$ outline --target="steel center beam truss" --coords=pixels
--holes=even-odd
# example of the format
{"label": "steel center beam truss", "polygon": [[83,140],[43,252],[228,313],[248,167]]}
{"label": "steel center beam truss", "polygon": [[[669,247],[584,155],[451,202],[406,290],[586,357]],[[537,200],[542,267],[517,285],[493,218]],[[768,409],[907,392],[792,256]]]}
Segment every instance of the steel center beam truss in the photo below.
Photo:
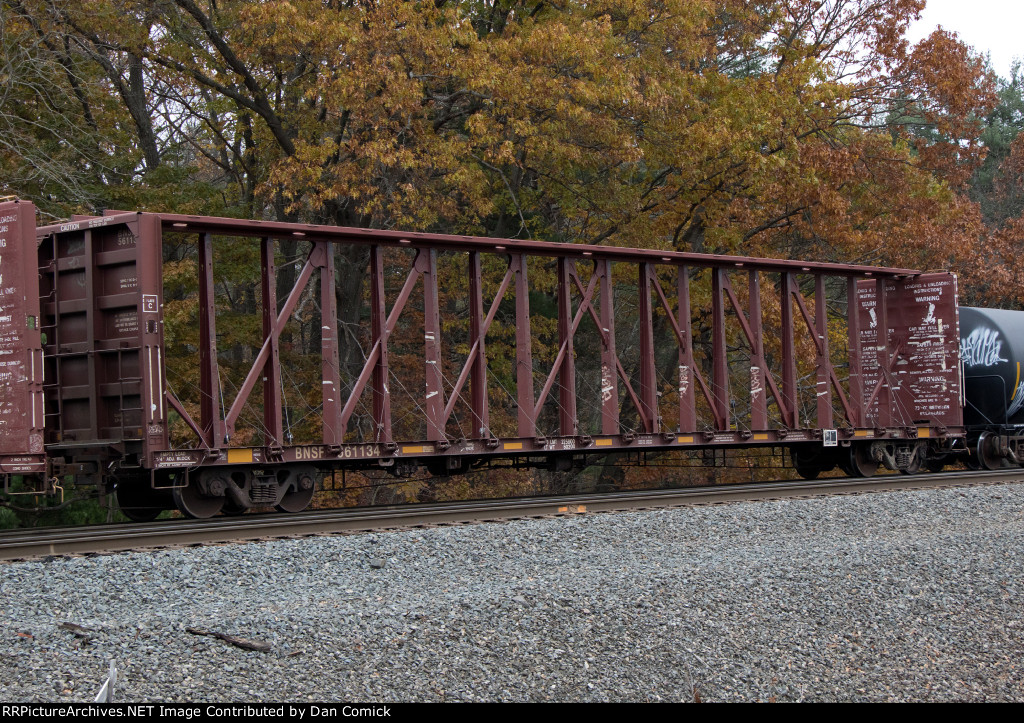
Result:
{"label": "steel center beam truss", "polygon": [[[840,437],[917,437],[925,427],[931,437],[960,433],[957,413],[926,413],[906,401],[899,376],[909,346],[876,331],[889,329],[910,287],[953,278],[900,269],[345,228],[176,215],[120,212],[39,229],[57,292],[80,262],[102,279],[104,264],[134,264],[134,286],[124,270],[119,282],[138,296],[139,323],[116,346],[143,345],[137,385],[146,422],[122,438],[141,440],[140,463],[150,469],[308,460],[382,466],[443,461],[441,471],[464,469],[463,459],[479,460],[498,455],[544,458],[619,451],[814,442],[836,428]],[[196,390],[168,385],[162,248],[171,237],[190,243],[197,270],[198,344]],[[258,244],[257,330],[241,348],[224,349],[221,250],[237,243]],[[303,333],[319,340],[319,394],[286,388],[293,371],[282,359],[294,346],[296,317],[302,315]],[[338,259],[366,282],[346,297],[339,292]],[[111,394],[112,376],[100,392],[98,378],[82,375],[82,395]],[[103,301],[79,303],[93,325],[102,324]],[[305,404],[306,437],[295,439],[291,415]],[[171,440],[172,409],[190,431],[189,440]],[[362,362],[342,364],[351,357],[355,344]],[[82,251],[65,239],[85,239]],[[298,263],[283,245],[303,253]],[[282,288],[283,270],[295,283]]]}

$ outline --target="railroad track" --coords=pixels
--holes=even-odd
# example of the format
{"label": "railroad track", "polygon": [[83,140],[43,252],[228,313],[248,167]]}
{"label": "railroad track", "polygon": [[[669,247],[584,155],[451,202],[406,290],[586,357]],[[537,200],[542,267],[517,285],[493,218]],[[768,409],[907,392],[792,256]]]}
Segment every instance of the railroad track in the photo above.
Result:
{"label": "railroad track", "polygon": [[208,544],[384,530],[589,513],[826,496],[833,495],[1024,482],[1024,468],[1006,471],[956,472],[915,476],[893,475],[870,479],[838,478],[810,481],[783,481],[661,490],[527,498],[312,511],[298,514],[269,514],[207,520],[167,520],[144,524],[102,525],[0,531],[0,560],[18,560],[49,556],[76,555]]}

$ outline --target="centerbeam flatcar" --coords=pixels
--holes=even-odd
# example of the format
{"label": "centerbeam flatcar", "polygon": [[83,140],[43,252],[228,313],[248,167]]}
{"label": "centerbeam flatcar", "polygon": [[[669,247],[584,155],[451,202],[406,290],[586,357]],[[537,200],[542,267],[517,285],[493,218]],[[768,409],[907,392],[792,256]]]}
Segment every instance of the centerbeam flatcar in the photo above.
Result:
{"label": "centerbeam flatcar", "polygon": [[[811,477],[838,465],[851,474],[871,475],[881,466],[909,473],[946,463],[969,448],[963,408],[956,276],[949,274],[862,266],[119,211],[37,228],[32,203],[0,203],[0,475],[37,480],[40,485],[68,474],[114,494],[127,516],[142,520],[173,506],[196,518],[266,506],[294,512],[308,506],[319,476],[340,469],[385,469],[401,477],[419,466],[446,476],[498,458],[564,470],[595,455],[767,447],[787,447],[800,474]],[[174,389],[168,380],[167,310],[166,261],[168,239],[185,245],[197,272],[194,303],[199,312],[194,353],[185,360],[199,382],[191,390]],[[258,289],[251,342],[222,349],[224,319],[217,285],[229,248],[258,247]],[[291,435],[283,344],[300,310],[319,339],[315,393],[301,389],[311,423],[303,440]],[[338,258],[364,283],[347,297],[339,292]],[[363,358],[346,374],[338,354],[357,340]],[[224,359],[230,356],[235,378],[225,378]],[[189,438],[172,439],[175,419]]]}

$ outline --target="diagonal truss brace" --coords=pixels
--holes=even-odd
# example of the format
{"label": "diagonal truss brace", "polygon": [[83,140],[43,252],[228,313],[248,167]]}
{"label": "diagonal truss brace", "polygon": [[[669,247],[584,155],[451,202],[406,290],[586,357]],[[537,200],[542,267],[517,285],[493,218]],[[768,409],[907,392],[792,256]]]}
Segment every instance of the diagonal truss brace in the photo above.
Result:
{"label": "diagonal truss brace", "polygon": [[689,269],[685,266],[680,266],[678,273],[679,322],[675,317],[670,304],[658,279],[654,277],[652,285],[658,296],[674,334],[680,350],[679,370],[680,416],[680,432],[696,432],[697,424],[694,393],[691,378],[697,382],[715,417],[715,428],[721,430],[726,428],[727,418],[718,414],[714,398],[706,381],[695,363],[692,344],[692,335],[690,329],[689,284]]}

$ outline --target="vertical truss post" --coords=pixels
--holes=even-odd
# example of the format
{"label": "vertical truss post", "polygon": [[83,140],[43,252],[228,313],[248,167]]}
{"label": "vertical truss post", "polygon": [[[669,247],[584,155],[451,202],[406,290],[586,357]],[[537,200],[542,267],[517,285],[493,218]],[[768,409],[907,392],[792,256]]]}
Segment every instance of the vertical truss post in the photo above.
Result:
{"label": "vertical truss post", "polygon": [[334,244],[330,242],[323,242],[324,264],[321,269],[321,319],[323,423],[322,436],[324,445],[339,445],[343,441],[344,431],[341,422],[341,389],[338,338],[338,326],[335,275]]}
{"label": "vertical truss post", "polygon": [[725,421],[721,431],[727,431],[730,427],[729,372],[727,353],[725,318],[724,281],[725,269],[716,266],[712,272],[712,395],[716,410],[716,415],[720,421]]}
{"label": "vertical truss post", "polygon": [[490,437],[486,355],[484,325],[485,320],[483,298],[481,261],[479,251],[469,253],[468,265],[470,300],[470,348],[476,346],[477,351],[472,363],[470,381],[471,402],[474,436],[480,438]]}
{"label": "vertical truss post", "polygon": [[573,342],[573,321],[571,297],[571,277],[575,261],[561,256],[557,261],[558,287],[558,324],[559,344],[566,349],[558,371],[559,393],[559,428],[561,436],[572,436],[576,434],[577,425],[576,412],[575,366]]}
{"label": "vertical truss post", "polygon": [[786,408],[783,422],[789,429],[796,429],[800,427],[799,418],[799,407],[796,374],[795,331],[793,308],[793,294],[797,288],[793,273],[783,272],[781,279],[781,332],[782,354],[782,381],[783,385],[782,394]]}
{"label": "vertical truss post", "polygon": [[680,397],[679,420],[679,431],[685,433],[697,431],[695,375],[692,341],[692,329],[689,284],[689,268],[684,265],[678,268],[677,288],[678,292],[678,324],[683,338],[679,352],[679,393]]}
{"label": "vertical truss post", "polygon": [[619,403],[617,366],[617,357],[615,344],[614,297],[612,279],[611,264],[609,260],[598,261],[601,276],[600,317],[603,334],[601,373],[602,419],[602,434],[610,435],[619,434]]}
{"label": "vertical truss post", "polygon": [[526,254],[515,254],[509,259],[516,272],[516,365],[518,420],[517,433],[519,437],[536,437],[532,350],[532,341],[530,325],[529,289]]}
{"label": "vertical truss post", "polygon": [[756,430],[768,430],[766,376],[768,372],[764,354],[763,321],[760,293],[759,273],[756,269],[749,272],[749,322],[752,338],[750,381],[751,405],[751,429]]}
{"label": "vertical truss post", "polygon": [[890,383],[890,356],[888,311],[885,295],[885,278],[876,278],[877,355],[879,373],[881,380],[881,388],[878,395],[878,408],[879,412],[878,427],[886,428],[892,425],[892,397]]}
{"label": "vertical truss post", "polygon": [[[96,289],[97,270],[96,265],[96,238],[92,230],[85,230],[83,241],[84,245],[85,285],[89,292],[91,310],[86,316],[91,320],[86,329],[87,349],[94,350],[97,337],[103,338],[103,316],[98,305],[98,299],[91,290]],[[87,365],[89,429],[94,438],[98,439],[103,436],[100,431],[99,404],[97,379],[101,356],[93,354],[88,359]],[[202,320],[203,311],[199,312]],[[212,275],[210,284],[212,289]],[[213,363],[216,364],[216,356]]]}
{"label": "vertical truss post", "polygon": [[266,446],[280,446],[283,442],[282,403],[282,386],[280,369],[279,342],[276,327],[278,312],[276,290],[276,271],[274,255],[274,241],[270,238],[264,237],[261,241],[261,259],[262,275],[261,282],[262,304],[262,328],[264,340],[270,340],[270,352],[263,368],[263,386],[265,441]]}
{"label": "vertical truss post", "polygon": [[[143,385],[143,408],[150,410],[149,416],[151,424],[147,427],[145,447],[149,450],[169,448],[166,407],[166,376],[163,357],[163,329],[160,321],[163,317],[161,305],[150,306],[145,303],[147,293],[162,297],[162,232],[158,220],[151,216],[140,216],[136,246],[146,248],[138,254],[138,284],[142,299],[140,322],[141,340],[148,356],[155,351],[156,385]],[[26,342],[31,346],[38,346],[38,328],[33,341],[31,333]],[[42,378],[37,383],[39,402],[43,403]],[[145,455],[149,457],[150,464],[156,463],[147,451]],[[36,393],[31,394],[32,402],[35,406]],[[33,254],[33,261],[39,257]],[[43,419],[41,411],[39,419]]]}
{"label": "vertical truss post", "polygon": [[640,399],[641,403],[640,416],[644,431],[648,433],[659,432],[656,371],[654,349],[653,317],[651,299],[652,267],[647,263],[639,263],[638,306],[640,333]]}
{"label": "vertical truss post", "polygon": [[206,437],[205,441],[210,449],[218,448],[224,441],[224,428],[220,413],[220,388],[217,355],[216,322],[213,269],[212,238],[208,232],[199,237],[198,245],[200,268],[199,282],[200,386],[201,397],[200,408],[201,426]]}
{"label": "vertical truss post", "polygon": [[850,422],[853,427],[863,426],[865,420],[864,401],[864,393],[862,371],[860,328],[860,307],[857,294],[857,279],[849,276],[847,284],[848,357],[849,373],[850,405],[854,413]]}
{"label": "vertical truss post", "polygon": [[425,394],[424,407],[426,414],[427,440],[436,441],[444,438],[443,418],[444,404],[444,395],[441,365],[440,338],[441,334],[439,314],[437,267],[437,250],[431,249],[426,252],[426,269],[423,274],[424,310],[424,326]]}
{"label": "vertical truss post", "polygon": [[388,388],[388,336],[384,280],[383,248],[376,244],[371,249],[371,324],[372,344],[378,346],[379,351],[372,375],[372,403],[373,417],[376,428],[375,442],[392,442],[392,432],[390,398]]}
{"label": "vertical truss post", "polygon": [[827,305],[823,274],[815,274],[815,326],[817,357],[816,361],[817,371],[816,397],[817,401],[817,424],[820,429],[832,428],[834,423],[832,406],[831,369],[828,332]]}

